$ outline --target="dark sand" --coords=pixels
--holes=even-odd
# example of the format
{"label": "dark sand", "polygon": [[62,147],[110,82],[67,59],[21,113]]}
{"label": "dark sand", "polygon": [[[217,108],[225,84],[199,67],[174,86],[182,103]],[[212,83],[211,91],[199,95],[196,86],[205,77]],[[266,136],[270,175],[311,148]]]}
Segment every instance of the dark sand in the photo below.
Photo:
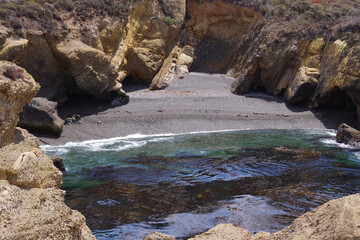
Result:
{"label": "dark sand", "polygon": [[130,102],[126,105],[115,107],[111,107],[109,102],[85,99],[74,101],[66,106],[59,108],[59,114],[63,119],[72,114],[80,114],[82,119],[80,124],[65,125],[62,136],[58,139],[37,135],[42,144],[58,145],[69,142],[125,136],[138,133],[145,134],[178,133],[186,133],[200,131],[262,129],[336,129],[340,123],[345,122],[353,124],[353,120],[346,117],[342,109],[328,109],[315,112],[310,110],[305,106],[297,106],[286,104],[282,98],[270,96],[263,93],[253,93],[242,96],[235,95],[230,92],[230,86],[234,80],[223,76],[197,73],[191,73],[184,79],[176,79],[166,90],[150,91],[144,87],[138,85],[124,86],[130,97]]}

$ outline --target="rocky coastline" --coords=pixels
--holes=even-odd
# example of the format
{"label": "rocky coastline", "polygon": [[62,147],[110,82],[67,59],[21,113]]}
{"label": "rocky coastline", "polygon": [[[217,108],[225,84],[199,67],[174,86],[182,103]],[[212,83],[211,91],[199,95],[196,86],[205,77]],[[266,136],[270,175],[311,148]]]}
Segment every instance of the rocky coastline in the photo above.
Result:
{"label": "rocky coastline", "polygon": [[[103,137],[104,129],[129,129],[125,121],[140,125],[144,115],[151,116],[144,122],[149,125],[159,123],[165,130],[173,129],[171,124],[175,117],[186,116],[185,124],[178,126],[178,132],[207,129],[220,130],[212,123],[224,120],[232,128],[238,127],[239,122],[245,123],[241,128],[256,126],[269,117],[269,122],[264,127],[279,122],[279,128],[284,126],[301,128],[303,121],[309,120],[308,125],[326,128],[337,114],[326,112],[324,116],[315,115],[321,107],[345,109],[348,114],[360,120],[360,25],[360,1],[284,0],[229,1],[225,0],[179,0],[75,1],[71,0],[33,1],[16,0],[0,2],[0,202],[0,239],[95,239],[81,214],[67,207],[64,202],[65,193],[60,189],[62,174],[53,164],[52,160],[40,150],[38,140],[24,129],[17,127],[23,107],[36,96],[54,102],[46,111],[54,113],[46,130],[58,136],[63,132],[63,141],[69,141],[78,130],[77,140],[106,137],[110,134],[127,134],[109,130]],[[357,194],[327,203],[295,220],[294,224],[276,234],[260,233],[253,236],[246,230],[229,225],[221,225],[193,239],[326,239],[329,235],[334,239],[359,239],[359,212],[355,209],[360,200]],[[224,88],[228,93],[243,94],[254,91],[265,92],[275,97],[269,102],[284,98],[283,104],[304,104],[315,110],[301,110],[304,114],[298,114],[292,107],[280,109],[276,107],[279,112],[272,116],[273,108],[259,112],[229,109],[217,109],[204,105],[194,108],[192,104],[206,97],[201,95],[202,91],[209,95],[208,83],[199,81],[200,88],[180,90],[176,86],[187,83],[180,80],[193,77],[188,71],[225,74],[233,79],[231,88]],[[56,106],[65,106],[69,99],[82,93],[101,101],[113,102],[116,108],[111,108],[112,113],[101,120],[101,113],[107,110],[102,107],[90,110],[89,118],[83,118],[88,128],[99,124],[98,135],[83,133],[87,130],[79,126],[63,127],[65,116],[57,117]],[[149,109],[141,93],[164,102],[164,106],[156,109]],[[128,83],[147,87],[141,91],[123,91]],[[116,110],[130,116],[116,121],[106,120],[117,116]],[[183,108],[176,107],[176,102],[190,95],[190,101],[184,101]],[[135,99],[137,107],[128,109],[129,95]],[[45,143],[61,143],[61,139],[41,138]],[[242,109],[239,97],[226,104],[236,104]],[[23,127],[33,128],[29,123],[22,118]],[[172,239],[171,237],[154,235],[154,239]],[[350,144],[357,146],[358,140],[349,140]],[[202,110],[209,111],[209,115],[198,112]],[[194,123],[194,129],[187,127],[189,123]],[[223,92],[214,88],[215,95]],[[164,111],[174,117],[166,118]],[[353,134],[357,139],[358,133],[350,130]],[[224,107],[227,98],[223,95]],[[162,94],[169,95],[161,99]],[[184,113],[175,115],[180,110]],[[196,123],[195,118],[202,119]],[[220,101],[215,97],[212,101]]]}

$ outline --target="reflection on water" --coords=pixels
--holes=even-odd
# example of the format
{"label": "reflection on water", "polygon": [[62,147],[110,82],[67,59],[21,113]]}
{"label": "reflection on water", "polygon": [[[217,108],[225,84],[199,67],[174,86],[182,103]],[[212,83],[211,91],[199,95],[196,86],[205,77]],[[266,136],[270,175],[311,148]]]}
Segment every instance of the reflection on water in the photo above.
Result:
{"label": "reflection on water", "polygon": [[154,230],[174,235],[179,238],[186,238],[206,230],[220,223],[232,223],[246,228],[252,232],[265,231],[274,232],[290,224],[295,217],[331,199],[359,192],[360,186],[360,170],[357,152],[350,149],[343,149],[333,144],[334,133],[325,131],[277,130],[235,132],[206,134],[145,136],[135,135],[125,138],[121,138],[73,143],[58,147],[44,146],[45,151],[50,154],[59,154],[64,158],[67,171],[63,187],[67,191],[66,202],[69,206],[80,211],[86,216],[89,227],[99,239],[139,239]]}

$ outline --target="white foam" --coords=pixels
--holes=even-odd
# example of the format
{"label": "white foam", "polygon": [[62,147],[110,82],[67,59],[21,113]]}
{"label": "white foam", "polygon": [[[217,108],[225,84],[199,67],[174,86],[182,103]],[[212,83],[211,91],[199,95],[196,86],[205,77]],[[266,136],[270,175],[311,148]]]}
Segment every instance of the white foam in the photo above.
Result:
{"label": "white foam", "polygon": [[331,146],[335,146],[345,149],[353,149],[353,147],[349,145],[342,143],[338,143],[335,139],[323,138],[325,139],[321,139],[320,141],[325,144]]}
{"label": "white foam", "polygon": [[63,145],[56,146],[48,145],[42,145],[41,148],[45,151],[56,151],[62,153],[67,153],[68,149],[75,148],[82,148],[87,151],[113,151],[115,150],[120,151],[132,148],[140,147],[145,145],[149,142],[161,142],[174,140],[173,139],[174,136],[182,136],[200,134],[220,133],[233,132],[244,130],[249,130],[247,129],[233,129],[231,130],[224,130],[204,131],[200,131],[185,133],[177,133],[179,134],[172,133],[156,134],[146,135],[138,133],[122,137],[118,137],[105,139],[101,139],[89,140],[81,142],[69,142]]}

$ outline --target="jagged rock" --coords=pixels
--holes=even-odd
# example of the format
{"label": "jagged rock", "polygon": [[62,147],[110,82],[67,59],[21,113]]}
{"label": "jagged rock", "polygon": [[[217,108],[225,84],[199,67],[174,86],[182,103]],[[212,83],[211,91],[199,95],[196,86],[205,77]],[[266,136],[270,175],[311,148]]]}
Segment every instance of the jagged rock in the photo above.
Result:
{"label": "jagged rock", "polygon": [[204,233],[199,235],[191,239],[198,240],[202,239],[211,240],[222,239],[261,240],[290,240],[307,239],[311,240],[324,239],[360,239],[360,210],[358,207],[360,203],[360,194],[355,194],[343,198],[332,200],[299,217],[288,227],[282,230],[272,234],[264,232],[260,232],[254,235],[242,228],[233,226],[232,224],[221,224]]}
{"label": "jagged rock", "polygon": [[52,161],[55,167],[61,171],[61,172],[65,172],[66,171],[65,166],[63,160],[60,156],[54,155],[50,156],[49,157]]}
{"label": "jagged rock", "polygon": [[360,148],[360,131],[357,130],[351,127],[344,123],[339,126],[338,131],[336,137],[337,142],[342,143],[344,143],[354,147]]}
{"label": "jagged rock", "polygon": [[300,58],[301,65],[295,74],[295,77],[289,83],[287,87],[286,82],[284,87],[286,90],[284,94],[284,98],[291,103],[296,103],[302,101],[307,100],[311,97],[315,90],[318,83],[318,79],[320,75],[320,64],[321,56],[324,45],[324,38],[319,38],[307,43],[310,41],[305,40],[300,43],[300,48],[299,50],[300,54],[299,58]]}
{"label": "jagged rock", "polygon": [[12,184],[16,185],[23,188],[49,188],[53,187],[57,188],[61,186],[62,180],[62,174],[54,165],[51,159],[48,158],[42,151],[38,149],[38,143],[35,137],[32,136],[24,130],[17,128],[15,132],[14,143],[12,143],[0,148],[0,179],[7,180]]}
{"label": "jagged rock", "polygon": [[120,46],[112,61],[121,62],[122,78],[131,75],[135,81],[147,84],[150,84],[161,68],[165,59],[169,54],[174,44],[178,39],[181,27],[185,17],[185,11],[186,1],[182,0],[168,1],[153,1],[145,0],[134,8],[130,14],[126,33],[123,39],[119,45]]}
{"label": "jagged rock", "polygon": [[46,156],[39,148],[39,144],[36,138],[23,129],[15,127],[18,121],[18,115],[26,102],[36,95],[39,86],[25,70],[10,62],[0,61],[0,112],[1,116],[0,135],[0,238],[6,240],[39,239],[96,239],[86,225],[85,219],[79,212],[69,209],[64,202],[65,192],[59,189],[62,182],[62,174],[54,165],[51,159]]}
{"label": "jagged rock", "polygon": [[44,98],[36,97],[24,106],[23,110],[20,114],[20,120],[18,124],[21,127],[30,130],[38,131],[53,134],[58,137],[61,135],[64,122],[58,115],[57,110],[57,103],[48,100]]}
{"label": "jagged rock", "polygon": [[72,210],[64,204],[64,200],[65,192],[59,189],[53,188],[40,189],[40,188],[22,189],[14,185],[9,184],[7,180],[0,180],[0,233],[1,239],[8,240],[45,239],[95,239],[90,230],[86,225],[85,218],[77,211]]}
{"label": "jagged rock", "polygon": [[237,227],[231,224],[220,224],[215,227],[202,234],[198,235],[193,238],[188,239],[191,240],[221,240],[246,239],[251,239],[251,233],[243,228]]}
{"label": "jagged rock", "polygon": [[115,68],[111,63],[111,58],[101,51],[91,47],[79,41],[71,40],[68,42],[62,42],[56,45],[56,54],[62,63],[68,70],[69,72],[74,78],[75,83],[78,89],[91,95],[98,96],[107,92],[116,92],[120,96],[125,94],[122,90],[122,85],[116,81],[118,74]]}
{"label": "jagged rock", "polygon": [[66,99],[68,83],[66,82],[66,78],[63,72],[60,64],[54,56],[51,48],[42,34],[30,32],[26,34],[26,39],[20,39],[13,37],[7,39],[3,48],[0,52],[0,59],[8,60],[17,62],[20,66],[24,68],[32,75],[36,82],[40,84],[41,88],[36,96],[44,97],[52,100],[63,101]]}
{"label": "jagged rock", "polygon": [[311,240],[320,239],[344,239],[360,239],[360,211],[359,207],[360,201],[360,194],[353,195],[330,201],[299,217],[288,227],[280,231],[272,234],[270,240],[281,239],[293,240],[297,239],[307,239]]}
{"label": "jagged rock", "polygon": [[28,74],[25,69],[19,67],[15,64],[10,62],[4,61],[0,61],[0,147],[4,146],[12,141],[16,125],[19,119],[19,114],[22,110],[23,106],[33,98],[36,94],[39,89],[39,84],[35,82],[31,75]]}
{"label": "jagged rock", "polygon": [[173,236],[161,233],[159,233],[155,231],[151,233],[144,237],[144,240],[174,240],[177,239]]}

